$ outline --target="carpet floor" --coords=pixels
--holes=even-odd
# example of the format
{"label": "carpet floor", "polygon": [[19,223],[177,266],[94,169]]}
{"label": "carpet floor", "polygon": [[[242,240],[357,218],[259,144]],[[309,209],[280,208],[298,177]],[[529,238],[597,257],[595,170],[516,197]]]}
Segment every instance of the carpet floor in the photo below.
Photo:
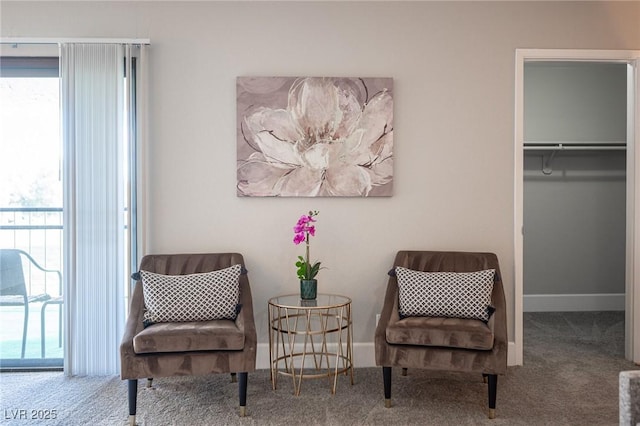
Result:
{"label": "carpet floor", "polygon": [[[509,367],[507,374],[498,379],[497,419],[487,419],[487,391],[480,375],[412,370],[404,378],[399,368],[393,371],[392,408],[384,409],[381,368],[355,368],[355,385],[350,385],[347,377],[339,376],[336,394],[331,396],[327,380],[305,380],[300,396],[294,396],[291,382],[280,378],[276,392],[272,390],[268,370],[259,370],[249,375],[247,417],[238,417],[237,383],[230,383],[229,375],[157,379],[150,390],[141,382],[138,398],[138,424],[147,426],[176,425],[444,425],[618,425],[618,376],[620,371],[635,370],[639,367],[624,359],[624,312],[581,312],[575,313],[525,313],[524,366]],[[0,381],[0,423],[4,425],[127,425],[127,385],[117,377],[65,377],[59,372],[37,373],[1,373]]]}

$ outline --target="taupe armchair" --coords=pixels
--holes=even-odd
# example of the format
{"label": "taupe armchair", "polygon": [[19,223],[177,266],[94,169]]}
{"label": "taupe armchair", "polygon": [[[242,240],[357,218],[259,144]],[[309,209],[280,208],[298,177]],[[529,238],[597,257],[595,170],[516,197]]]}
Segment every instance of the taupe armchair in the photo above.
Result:
{"label": "taupe armchair", "polygon": [[135,425],[138,379],[148,378],[147,386],[151,386],[152,378],[192,375],[204,375],[216,373],[230,373],[233,381],[237,378],[239,383],[239,394],[240,416],[245,416],[248,372],[255,371],[257,339],[254,318],[251,292],[242,254],[233,253],[209,254],[148,255],[142,258],[140,270],[166,275],[183,275],[216,271],[240,264],[243,271],[239,278],[240,292],[236,321],[224,319],[207,321],[156,323],[145,328],[144,321],[145,308],[142,282],[138,280],[132,295],[131,308],[120,348],[121,360],[121,378],[128,380],[129,419],[131,425]]}
{"label": "taupe armchair", "polygon": [[401,367],[403,377],[409,368],[481,373],[488,383],[489,418],[495,418],[497,386],[497,376],[507,372],[507,344],[506,304],[498,261],[495,254],[489,253],[419,251],[398,251],[394,263],[394,269],[398,266],[417,271],[434,272],[472,272],[490,269],[495,269],[494,283],[491,295],[491,303],[495,310],[487,322],[476,319],[437,317],[401,317],[399,313],[399,290],[397,278],[391,271],[381,315],[375,334],[375,347],[376,365],[383,367],[385,407],[391,407],[392,367]]}

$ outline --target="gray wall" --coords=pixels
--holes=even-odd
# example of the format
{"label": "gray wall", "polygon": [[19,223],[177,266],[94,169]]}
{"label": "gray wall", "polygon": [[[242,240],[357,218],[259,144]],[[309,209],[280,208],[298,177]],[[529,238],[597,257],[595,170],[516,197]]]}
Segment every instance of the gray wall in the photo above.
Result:
{"label": "gray wall", "polygon": [[543,62],[526,62],[524,73],[525,118],[524,127],[524,141],[572,141],[587,143],[626,140],[626,65],[618,63],[578,62]]}
{"label": "gray wall", "polygon": [[[558,152],[552,162],[552,172],[549,176],[542,172],[543,151],[525,151],[524,198],[524,295],[536,295],[624,293],[625,253],[626,158],[624,151],[568,151]],[[592,142],[618,142],[626,140],[626,64],[571,63],[544,63],[525,64],[525,141]]]}
{"label": "gray wall", "polygon": [[[318,232],[313,242],[313,254],[328,267],[318,275],[321,292],[341,292],[353,298],[355,351],[369,356],[356,365],[372,364],[375,315],[380,312],[390,266],[398,249],[475,250],[496,252],[500,260],[507,298],[510,340],[514,337],[514,121],[515,53],[517,48],[602,49],[640,49],[640,2],[539,2],[427,1],[423,2],[113,1],[1,1],[0,34],[4,37],[138,37],[151,39],[151,65],[147,201],[148,252],[240,251],[245,255],[252,286],[260,342],[267,345],[267,300],[274,295],[296,292],[295,260],[302,250],[291,242],[293,223],[308,209],[320,209]],[[394,195],[386,199],[236,198],[236,76],[308,76],[394,77]]]}

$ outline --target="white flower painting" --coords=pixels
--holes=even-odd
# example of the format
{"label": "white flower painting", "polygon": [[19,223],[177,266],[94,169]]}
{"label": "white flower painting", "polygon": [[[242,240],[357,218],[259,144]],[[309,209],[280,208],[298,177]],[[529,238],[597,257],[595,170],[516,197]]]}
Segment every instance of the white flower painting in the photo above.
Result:
{"label": "white flower painting", "polygon": [[238,133],[237,152],[237,196],[324,197],[352,197],[391,196],[393,179],[393,82],[392,78],[238,77],[237,82]]}

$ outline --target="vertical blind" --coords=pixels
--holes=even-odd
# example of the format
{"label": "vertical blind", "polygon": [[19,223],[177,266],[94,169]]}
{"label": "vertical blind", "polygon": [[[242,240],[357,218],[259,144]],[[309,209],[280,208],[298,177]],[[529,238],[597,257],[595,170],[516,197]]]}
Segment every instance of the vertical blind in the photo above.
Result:
{"label": "vertical blind", "polygon": [[[137,234],[136,217],[138,203],[129,201],[126,197],[139,197],[136,187],[141,132],[136,123],[139,106],[139,94],[132,96],[135,81],[133,75],[134,50],[122,44],[76,43],[61,43],[60,48],[60,67],[64,181],[64,256],[65,331],[65,374],[70,375],[101,375],[116,374],[119,370],[119,343],[122,336],[125,316],[125,282],[130,266],[129,257],[137,255],[135,240]],[[141,46],[136,50],[144,50],[145,46]]]}

